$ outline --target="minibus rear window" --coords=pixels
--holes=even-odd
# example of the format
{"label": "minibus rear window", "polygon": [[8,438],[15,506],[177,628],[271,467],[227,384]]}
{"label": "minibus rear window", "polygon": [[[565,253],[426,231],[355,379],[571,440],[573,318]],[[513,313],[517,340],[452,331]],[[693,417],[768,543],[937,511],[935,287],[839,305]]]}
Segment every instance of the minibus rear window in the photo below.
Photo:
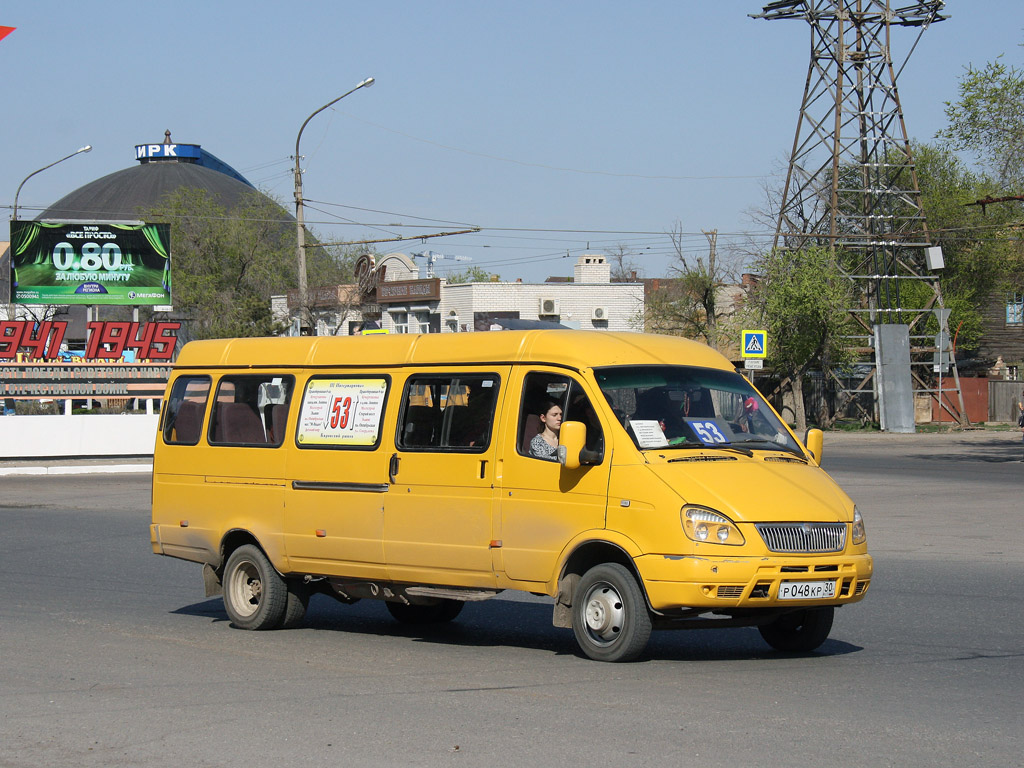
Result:
{"label": "minibus rear window", "polygon": [[163,427],[162,431],[164,442],[168,444],[197,445],[202,433],[202,427],[211,381],[210,376],[180,376],[174,382],[171,393],[163,410]]}
{"label": "minibus rear window", "polygon": [[211,445],[237,445],[271,447],[279,446],[283,443],[294,380],[292,376],[266,374],[262,375],[235,375],[223,377],[217,385],[217,393],[213,406],[209,431],[209,441]]}

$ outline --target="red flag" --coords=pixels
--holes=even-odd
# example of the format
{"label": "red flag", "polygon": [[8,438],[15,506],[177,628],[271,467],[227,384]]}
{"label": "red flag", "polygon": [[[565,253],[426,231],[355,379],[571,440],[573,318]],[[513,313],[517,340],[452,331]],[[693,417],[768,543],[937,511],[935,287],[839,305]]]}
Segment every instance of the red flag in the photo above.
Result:
{"label": "red flag", "polygon": [[16,29],[14,28],[15,27],[0,26],[0,41]]}

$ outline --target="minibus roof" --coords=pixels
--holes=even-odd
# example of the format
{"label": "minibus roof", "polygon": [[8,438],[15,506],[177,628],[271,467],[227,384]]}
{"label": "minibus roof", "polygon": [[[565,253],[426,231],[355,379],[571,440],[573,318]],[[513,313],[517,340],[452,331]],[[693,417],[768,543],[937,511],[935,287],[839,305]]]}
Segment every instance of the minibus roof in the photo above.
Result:
{"label": "minibus roof", "polygon": [[577,369],[622,365],[652,365],[681,364],[730,370],[735,368],[723,355],[703,344],[678,337],[621,332],[562,330],[531,330],[440,334],[376,334],[364,336],[278,337],[243,338],[199,341],[186,344],[177,357],[176,368],[228,367],[233,368],[330,367],[391,367],[404,365],[550,363]]}

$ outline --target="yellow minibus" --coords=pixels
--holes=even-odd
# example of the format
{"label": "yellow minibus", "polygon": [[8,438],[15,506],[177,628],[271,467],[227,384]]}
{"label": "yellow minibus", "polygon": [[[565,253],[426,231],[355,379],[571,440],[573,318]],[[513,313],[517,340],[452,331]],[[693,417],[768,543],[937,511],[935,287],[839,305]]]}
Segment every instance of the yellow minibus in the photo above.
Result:
{"label": "yellow minibus", "polygon": [[396,621],[418,623],[452,621],[465,604],[515,589],[553,597],[553,624],[572,629],[582,653],[596,660],[627,661],[642,654],[652,629],[756,626],[767,643],[779,650],[805,653],[821,646],[830,632],[835,608],[863,599],[873,575],[863,519],[850,499],[821,468],[822,432],[810,429],[803,444],[728,359],[703,344],[668,336],[567,330],[529,330],[485,333],[241,339],[192,342],[183,347],[168,384],[154,456],[151,543],[155,553],[202,563],[207,596],[221,594],[232,624],[257,631],[300,624],[312,593],[323,593],[348,604],[362,598],[383,599]]}

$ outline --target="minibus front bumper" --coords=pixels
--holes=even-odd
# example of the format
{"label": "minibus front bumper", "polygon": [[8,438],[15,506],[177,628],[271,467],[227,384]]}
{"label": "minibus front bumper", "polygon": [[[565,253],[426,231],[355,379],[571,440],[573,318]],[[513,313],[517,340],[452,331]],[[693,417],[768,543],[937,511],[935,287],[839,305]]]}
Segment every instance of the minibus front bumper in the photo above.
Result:
{"label": "minibus front bumper", "polygon": [[778,608],[838,605],[860,601],[869,587],[873,569],[871,555],[865,554],[847,555],[731,557],[696,555],[643,555],[634,560],[652,609],[658,613],[690,609],[713,610],[739,608]]}

